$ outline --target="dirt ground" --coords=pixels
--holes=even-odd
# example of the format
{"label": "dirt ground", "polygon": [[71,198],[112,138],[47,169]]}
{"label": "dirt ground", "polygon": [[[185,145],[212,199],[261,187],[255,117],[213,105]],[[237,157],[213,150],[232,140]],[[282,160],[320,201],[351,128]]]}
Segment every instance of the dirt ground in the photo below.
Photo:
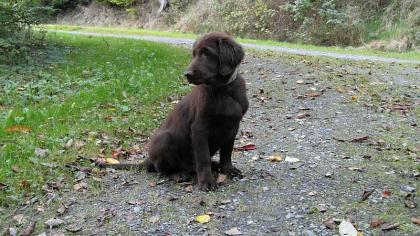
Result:
{"label": "dirt ground", "polygon": [[[235,151],[233,161],[244,174],[244,178],[223,181],[217,191],[207,193],[198,190],[195,183],[176,183],[156,174],[108,170],[102,179],[93,179],[86,175],[87,190],[77,192],[72,190],[50,193],[43,205],[46,211],[40,212],[33,206],[20,207],[13,214],[24,214],[27,223],[37,220],[36,235],[43,233],[47,235],[143,235],[223,235],[235,233],[233,228],[245,235],[338,235],[338,225],[341,220],[349,220],[364,235],[420,235],[420,226],[412,222],[412,218],[419,218],[419,180],[420,176],[419,109],[420,65],[343,60],[249,51],[240,72],[247,81],[250,108],[242,123],[235,146],[240,147],[253,143],[256,149],[247,151]],[[58,227],[46,228],[43,223],[54,216],[63,221]],[[209,214],[210,222],[202,224],[195,221],[195,216]],[[374,227],[380,221],[385,222]]]}

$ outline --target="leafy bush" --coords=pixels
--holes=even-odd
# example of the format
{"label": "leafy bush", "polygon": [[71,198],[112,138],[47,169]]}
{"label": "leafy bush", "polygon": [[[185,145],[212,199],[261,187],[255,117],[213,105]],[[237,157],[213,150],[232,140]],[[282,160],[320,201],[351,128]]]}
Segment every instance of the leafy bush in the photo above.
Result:
{"label": "leafy bush", "polygon": [[97,0],[98,2],[102,2],[121,7],[125,7],[130,6],[136,1],[134,0]]}
{"label": "leafy bush", "polygon": [[32,26],[39,24],[45,17],[47,15],[52,12],[52,8],[41,6],[31,1],[9,1],[0,3],[0,56],[1,54],[0,60],[4,62],[13,62],[21,56],[26,54],[32,46],[38,42],[37,38],[32,30]]}

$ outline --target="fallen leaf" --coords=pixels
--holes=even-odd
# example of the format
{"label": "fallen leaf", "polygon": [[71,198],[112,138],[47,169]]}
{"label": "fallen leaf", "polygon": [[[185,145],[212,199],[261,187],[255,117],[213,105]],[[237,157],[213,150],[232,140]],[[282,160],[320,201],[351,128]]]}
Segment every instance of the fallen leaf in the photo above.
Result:
{"label": "fallen leaf", "polygon": [[142,205],[145,201],[141,199],[137,199],[135,200],[131,200],[127,202],[129,205]]}
{"label": "fallen leaf", "polygon": [[411,219],[412,223],[419,225],[420,225],[420,217],[412,217]]}
{"label": "fallen leaf", "polygon": [[327,218],[323,223],[328,229],[335,229],[337,225],[336,224],[333,218],[331,217]]}
{"label": "fallen leaf", "polygon": [[388,191],[383,191],[381,194],[382,197],[385,198],[389,198],[392,194],[392,192]]}
{"label": "fallen leaf", "polygon": [[210,216],[206,214],[202,214],[204,215],[200,215],[195,217],[195,221],[202,224],[210,222]]}
{"label": "fallen leaf", "polygon": [[24,214],[16,214],[18,215],[15,215],[11,218],[19,225],[23,222]]}
{"label": "fallen leaf", "polygon": [[358,233],[354,226],[348,221],[344,220],[340,223],[339,228],[339,235],[342,236],[357,236]]}
{"label": "fallen leaf", "polygon": [[405,206],[411,209],[416,208],[417,205],[414,200],[415,196],[415,194],[414,193],[410,193],[406,195],[404,200]]}
{"label": "fallen leaf", "polygon": [[192,185],[188,185],[188,186],[184,188],[185,191],[189,193],[193,192],[193,188]]}
{"label": "fallen leaf", "polygon": [[148,221],[153,224],[159,221],[160,219],[160,217],[158,216],[153,216],[149,218]]}
{"label": "fallen leaf", "polygon": [[360,200],[360,201],[364,201],[368,199],[375,190],[376,189],[372,189],[370,190],[366,190],[364,191]]}
{"label": "fallen leaf", "polygon": [[102,226],[108,220],[116,215],[115,209],[106,208],[101,210],[101,214],[100,215],[97,219],[99,223],[98,222],[98,226]]}
{"label": "fallen leaf", "polygon": [[82,226],[80,224],[76,223],[68,225],[67,226],[66,224],[65,229],[68,231],[72,233],[76,233],[82,230]]}
{"label": "fallen leaf", "polygon": [[114,159],[118,158],[119,156],[123,154],[122,148],[120,147],[118,148],[114,150],[113,149],[111,154]]}
{"label": "fallen leaf", "polygon": [[149,184],[150,187],[154,187],[158,184],[156,182],[152,181],[150,181]]}
{"label": "fallen leaf", "polygon": [[223,205],[225,205],[231,203],[231,200],[227,199],[223,200],[222,200],[219,202]]}
{"label": "fallen leaf", "polygon": [[273,156],[269,156],[267,159],[268,161],[273,162],[278,162],[283,160],[283,158],[279,155],[271,155]]}
{"label": "fallen leaf", "polygon": [[49,153],[50,151],[48,149],[36,148],[35,147],[35,151],[34,151],[36,156],[39,157],[46,157]]}
{"label": "fallen leaf", "polygon": [[64,223],[63,220],[56,218],[52,218],[48,220],[45,223],[45,225],[51,228],[57,227]]}
{"label": "fallen leaf", "polygon": [[29,236],[35,231],[35,227],[37,222],[35,221],[31,223],[20,233],[20,236]]}
{"label": "fallen leaf", "polygon": [[296,83],[299,84],[303,84],[305,82],[302,80],[297,80]]}
{"label": "fallen leaf", "polygon": [[30,188],[31,184],[26,180],[21,180],[20,185],[21,187],[26,189]]}
{"label": "fallen leaf", "polygon": [[337,87],[336,90],[337,92],[341,93],[345,93],[348,92],[344,89],[340,87]]}
{"label": "fallen leaf", "polygon": [[299,162],[300,160],[297,158],[290,157],[286,156],[285,161],[291,163]]}
{"label": "fallen leaf", "polygon": [[11,168],[12,171],[16,173],[20,172],[20,168],[18,166],[14,165],[12,165]]}
{"label": "fallen leaf", "polygon": [[319,212],[323,213],[327,211],[327,206],[324,204],[319,204],[315,207],[317,208]]}
{"label": "fallen leaf", "polygon": [[223,174],[219,174],[216,181],[218,185],[219,184],[220,185],[224,183],[226,179],[227,176]]}
{"label": "fallen leaf", "polygon": [[245,145],[241,147],[235,147],[234,149],[237,151],[247,151],[254,150],[256,149],[256,145],[254,144],[248,144],[246,145]]}
{"label": "fallen leaf", "polygon": [[308,112],[301,112],[299,113],[294,117],[297,119],[303,119],[311,116],[310,115]]}
{"label": "fallen leaf", "polygon": [[364,136],[355,137],[351,139],[351,142],[361,142],[366,140],[370,137],[367,135],[362,135]]}
{"label": "fallen leaf", "polygon": [[235,228],[232,228],[224,232],[225,234],[231,236],[238,235],[242,235],[242,231],[241,233],[237,227],[233,227]]}
{"label": "fallen leaf", "polygon": [[105,161],[106,163],[111,164],[118,164],[121,163],[117,160],[113,158],[106,158]]}
{"label": "fallen leaf", "polygon": [[128,152],[132,155],[138,154],[142,153],[142,149],[137,145],[135,145],[129,149]]}
{"label": "fallen leaf", "polygon": [[9,186],[5,184],[0,182],[0,190],[3,190],[9,187]]}
{"label": "fallen leaf", "polygon": [[401,225],[397,223],[394,224],[390,223],[385,223],[387,224],[383,224],[381,227],[381,230],[384,231],[386,231],[396,229]]}
{"label": "fallen leaf", "polygon": [[382,224],[386,222],[380,219],[373,219],[370,223],[370,227],[374,228],[378,227]]}
{"label": "fallen leaf", "polygon": [[304,96],[313,98],[315,97],[318,97],[322,95],[322,93],[316,92],[312,92],[308,93]]}
{"label": "fallen leaf", "polygon": [[62,203],[61,203],[60,207],[56,210],[58,211],[56,211],[59,216],[63,215],[67,210],[68,208],[68,206]]}
{"label": "fallen leaf", "polygon": [[353,95],[352,97],[351,95],[351,100],[354,101],[358,101],[359,97],[358,99],[358,96]]}
{"label": "fallen leaf", "polygon": [[348,169],[352,171],[364,172],[363,171],[363,169],[359,167],[349,167]]}
{"label": "fallen leaf", "polygon": [[7,132],[16,132],[27,133],[31,131],[31,128],[29,126],[23,125],[13,125],[7,128],[6,129]]}
{"label": "fallen leaf", "polygon": [[88,187],[87,183],[82,181],[83,182],[80,182],[76,184],[73,186],[73,190],[77,192],[80,191],[84,191],[82,190],[87,189],[87,185]]}

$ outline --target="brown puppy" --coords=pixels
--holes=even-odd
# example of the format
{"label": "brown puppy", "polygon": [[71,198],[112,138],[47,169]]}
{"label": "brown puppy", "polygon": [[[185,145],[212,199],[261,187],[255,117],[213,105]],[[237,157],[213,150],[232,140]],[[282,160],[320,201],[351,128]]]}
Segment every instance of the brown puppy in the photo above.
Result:
{"label": "brown puppy", "polygon": [[231,158],[235,137],[239,128],[240,121],[248,108],[248,102],[246,94],[245,81],[238,72],[238,68],[244,56],[243,48],[226,33],[208,33],[194,43],[191,62],[185,73],[188,81],[197,86],[181,100],[153,136],[149,148],[149,158],[143,163],[136,167],[145,167],[150,171],[157,171],[168,176],[181,176],[185,174],[197,173],[199,188],[204,191],[217,189],[217,185],[211,171],[211,157],[220,149],[220,161],[219,166],[221,173],[233,176],[241,175],[240,171],[232,165]]}

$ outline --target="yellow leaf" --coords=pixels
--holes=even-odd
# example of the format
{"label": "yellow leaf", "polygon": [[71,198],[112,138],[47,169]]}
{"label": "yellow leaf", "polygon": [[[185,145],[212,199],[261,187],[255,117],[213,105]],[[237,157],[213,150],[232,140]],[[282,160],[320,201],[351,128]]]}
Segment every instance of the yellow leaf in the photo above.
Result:
{"label": "yellow leaf", "polygon": [[352,97],[351,95],[351,100],[354,101],[358,101],[358,97],[353,95]]}
{"label": "yellow leaf", "polygon": [[111,164],[117,164],[121,163],[117,160],[113,158],[107,158],[105,159],[106,163]]}
{"label": "yellow leaf", "polygon": [[358,231],[357,236],[363,236],[363,232]]}
{"label": "yellow leaf", "polygon": [[208,223],[210,220],[210,216],[206,214],[202,214],[204,215],[200,215],[195,217],[195,221],[199,222],[197,223],[203,223],[201,224]]}
{"label": "yellow leaf", "polygon": [[283,160],[283,158],[279,155],[271,155],[273,156],[269,156],[267,159],[268,161],[273,162],[278,162]]}
{"label": "yellow leaf", "polygon": [[31,128],[27,126],[23,125],[13,125],[7,128],[6,129],[7,132],[18,132],[27,133],[31,131]]}

